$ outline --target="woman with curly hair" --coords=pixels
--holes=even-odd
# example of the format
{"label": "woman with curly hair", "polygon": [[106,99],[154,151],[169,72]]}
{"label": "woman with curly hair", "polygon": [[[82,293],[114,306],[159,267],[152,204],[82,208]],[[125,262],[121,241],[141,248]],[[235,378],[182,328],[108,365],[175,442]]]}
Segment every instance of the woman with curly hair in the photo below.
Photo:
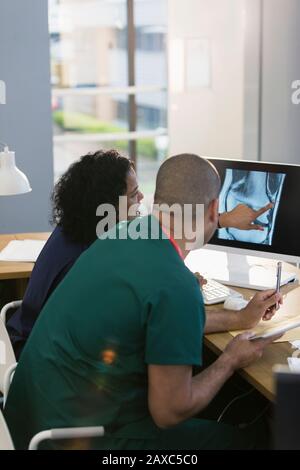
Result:
{"label": "woman with curly hair", "polygon": [[60,179],[54,189],[52,196],[53,209],[52,220],[56,227],[39,256],[34,268],[21,306],[12,316],[7,323],[7,327],[17,359],[21,352],[39,314],[50,295],[62,280],[77,259],[97,238],[96,229],[99,218],[96,214],[97,207],[101,204],[112,204],[118,213],[119,196],[127,196],[127,210],[131,206],[139,204],[143,198],[143,194],[139,190],[135,172],[132,162],[114,150],[108,150],[86,155],[72,165]]}

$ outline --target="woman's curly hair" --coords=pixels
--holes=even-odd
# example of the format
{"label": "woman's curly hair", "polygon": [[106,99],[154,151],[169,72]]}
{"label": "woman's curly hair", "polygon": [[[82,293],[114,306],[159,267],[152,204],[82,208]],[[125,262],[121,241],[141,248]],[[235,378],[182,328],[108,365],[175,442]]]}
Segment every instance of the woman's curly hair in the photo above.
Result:
{"label": "woman's curly hair", "polygon": [[55,186],[51,199],[53,204],[52,217],[52,222],[61,227],[64,233],[71,241],[85,244],[89,244],[96,240],[96,226],[100,219],[96,214],[96,210],[99,205],[105,203],[113,204],[117,209],[119,201],[119,196],[126,194],[127,188],[127,175],[133,167],[132,162],[127,158],[122,156],[115,150],[101,151],[83,156],[79,161],[71,165],[67,171],[63,174]]}

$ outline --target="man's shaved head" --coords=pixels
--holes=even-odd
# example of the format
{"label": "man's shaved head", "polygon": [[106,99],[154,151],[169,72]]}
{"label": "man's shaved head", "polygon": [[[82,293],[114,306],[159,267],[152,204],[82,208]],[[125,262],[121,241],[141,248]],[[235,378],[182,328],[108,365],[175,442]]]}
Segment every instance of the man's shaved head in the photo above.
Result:
{"label": "man's shaved head", "polygon": [[182,206],[185,204],[204,204],[206,209],[211,201],[218,198],[220,190],[220,178],[216,169],[210,162],[205,159],[194,154],[180,154],[166,160],[159,169],[156,181],[156,189],[154,199],[155,204],[166,204],[170,206],[177,203]]}

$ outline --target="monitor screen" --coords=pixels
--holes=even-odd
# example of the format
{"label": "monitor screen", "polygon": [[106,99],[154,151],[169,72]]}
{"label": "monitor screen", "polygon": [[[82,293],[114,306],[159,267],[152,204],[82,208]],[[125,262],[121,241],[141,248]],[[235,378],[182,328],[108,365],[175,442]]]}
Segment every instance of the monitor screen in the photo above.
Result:
{"label": "monitor screen", "polygon": [[[300,200],[300,166],[244,161],[216,159],[209,159],[216,167],[220,175],[222,183],[219,201],[219,214],[227,213],[231,216],[227,217],[228,223],[225,227],[218,229],[211,240],[210,244],[234,248],[259,251],[298,257],[300,256],[300,240],[298,235],[300,231],[300,210],[297,205]],[[232,214],[239,214],[235,209],[240,205],[244,205],[256,212],[269,207],[266,211],[259,215],[252,223],[257,229],[249,229],[249,227],[237,228]]]}

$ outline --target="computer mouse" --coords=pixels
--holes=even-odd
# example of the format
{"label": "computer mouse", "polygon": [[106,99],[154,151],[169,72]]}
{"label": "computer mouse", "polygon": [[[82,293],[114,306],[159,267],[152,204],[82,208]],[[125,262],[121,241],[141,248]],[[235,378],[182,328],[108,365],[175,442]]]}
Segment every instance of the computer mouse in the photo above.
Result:
{"label": "computer mouse", "polygon": [[240,310],[246,307],[248,303],[248,301],[242,297],[232,296],[228,296],[224,303],[224,309],[233,310]]}

